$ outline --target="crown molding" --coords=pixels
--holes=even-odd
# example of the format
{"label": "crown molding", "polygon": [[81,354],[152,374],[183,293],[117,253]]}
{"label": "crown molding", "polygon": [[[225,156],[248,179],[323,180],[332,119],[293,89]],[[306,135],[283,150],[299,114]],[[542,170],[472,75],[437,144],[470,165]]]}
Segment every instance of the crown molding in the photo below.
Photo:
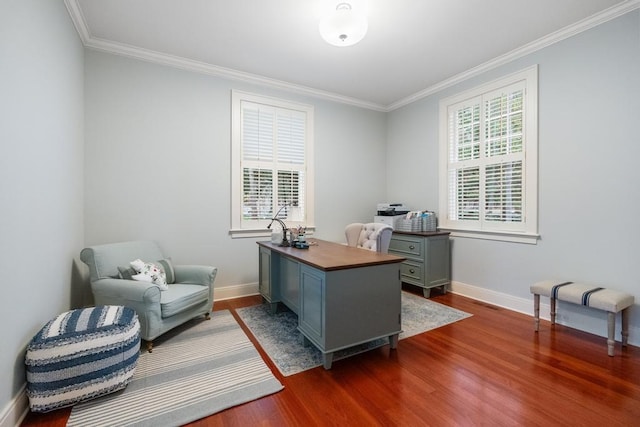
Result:
{"label": "crown molding", "polygon": [[326,91],[214,65],[98,38],[91,35],[77,0],[63,0],[82,42],[86,48],[138,59],[145,61],[243,82],[260,85],[345,104],[381,112],[389,112],[407,105],[490,70],[537,51],[616,18],[640,7],[640,0],[628,0],[587,18],[475,67],[465,71],[388,105],[383,105]]}
{"label": "crown molding", "polygon": [[425,89],[386,106],[388,112],[410,104],[418,100],[433,94],[490,70],[506,64],[514,60],[535,52],[585,31],[623,15],[640,7],[640,0],[628,0],[583,20],[534,41],[457,75],[442,81]]}
{"label": "crown molding", "polygon": [[207,63],[124,44],[91,37],[85,44],[86,48],[138,59],[145,61],[224,78],[288,91],[372,110],[386,112],[385,106],[378,104],[325,91],[262,76],[213,65]]}
{"label": "crown molding", "polygon": [[82,43],[86,46],[91,37],[88,28],[86,24],[86,20],[76,0],[64,0],[64,3],[68,11],[74,25],[78,33]]}
{"label": "crown molding", "polygon": [[386,112],[387,108],[383,105],[334,93],[253,74],[214,65],[177,56],[98,38],[91,35],[77,0],[65,0],[65,4],[82,42],[86,48],[132,58],[182,69],[248,83],[256,84],[349,105],[381,112]]}

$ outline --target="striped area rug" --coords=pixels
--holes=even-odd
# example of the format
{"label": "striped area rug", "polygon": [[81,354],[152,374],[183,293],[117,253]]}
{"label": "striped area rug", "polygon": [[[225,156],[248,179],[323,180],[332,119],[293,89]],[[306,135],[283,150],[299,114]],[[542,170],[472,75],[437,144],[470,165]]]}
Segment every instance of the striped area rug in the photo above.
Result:
{"label": "striped area rug", "polygon": [[134,376],[126,388],[122,391],[74,406],[66,426],[178,426],[210,415],[223,410],[282,390],[283,386],[273,375],[253,345],[228,310],[213,312],[211,320],[196,319],[164,335],[157,341],[152,353],[142,352]]}

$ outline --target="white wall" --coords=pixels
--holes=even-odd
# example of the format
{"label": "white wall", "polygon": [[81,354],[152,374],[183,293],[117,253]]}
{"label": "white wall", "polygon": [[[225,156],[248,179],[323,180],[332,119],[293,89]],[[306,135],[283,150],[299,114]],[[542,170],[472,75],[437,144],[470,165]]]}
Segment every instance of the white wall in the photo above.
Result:
{"label": "white wall", "polygon": [[[640,180],[640,146],[637,127],[640,109],[640,11],[636,10],[621,17],[414,103],[389,114],[387,170],[404,170],[405,174],[388,174],[387,186],[390,197],[417,207],[438,210],[438,107],[440,99],[539,63],[539,230],[541,238],[537,245],[530,245],[461,238],[453,238],[452,269],[454,282],[489,299],[504,295],[519,307],[523,301],[531,314],[529,286],[534,282],[548,278],[560,278],[608,286],[634,294],[637,303],[631,310],[631,343],[640,344],[640,290],[636,264],[640,250],[640,199],[638,187]],[[560,322],[601,335],[606,335],[606,315],[600,312],[572,306],[560,305]],[[418,183],[409,189],[406,183]]]}
{"label": "white wall", "polygon": [[34,334],[52,317],[69,309],[74,302],[72,298],[73,261],[83,244],[83,48],[62,1],[20,0],[1,0],[0,5],[0,168],[0,262],[2,297],[0,301],[0,379],[0,424],[14,425],[25,404],[19,393],[25,382],[24,357],[26,346]]}
{"label": "white wall", "polygon": [[230,219],[230,123],[231,89],[237,89],[312,104],[315,110],[316,237],[344,241],[344,226],[352,221],[371,220],[377,203],[385,198],[385,170],[386,116],[382,113],[250,86],[242,83],[94,51],[86,51],[86,119],[85,232],[87,245],[133,239],[155,239],[176,263],[200,263],[218,266],[216,288],[257,283],[257,238],[231,239],[229,235]]}

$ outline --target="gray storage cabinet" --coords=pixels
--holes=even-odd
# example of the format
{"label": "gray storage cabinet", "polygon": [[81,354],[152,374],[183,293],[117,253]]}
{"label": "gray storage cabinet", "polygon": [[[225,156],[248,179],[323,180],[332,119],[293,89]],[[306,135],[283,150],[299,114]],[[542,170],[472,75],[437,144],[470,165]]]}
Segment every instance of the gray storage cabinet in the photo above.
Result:
{"label": "gray storage cabinet", "polygon": [[446,293],[446,286],[451,282],[450,267],[450,247],[449,232],[404,232],[394,231],[389,248],[389,253],[407,258],[401,265],[401,281],[408,284],[422,287],[424,297],[428,298],[432,287],[440,287]]}

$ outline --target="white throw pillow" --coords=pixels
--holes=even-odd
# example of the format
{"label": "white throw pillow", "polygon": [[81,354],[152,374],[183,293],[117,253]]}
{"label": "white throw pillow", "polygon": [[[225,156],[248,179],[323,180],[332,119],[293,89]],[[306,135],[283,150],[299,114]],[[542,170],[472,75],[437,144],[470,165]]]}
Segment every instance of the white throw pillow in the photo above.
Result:
{"label": "white throw pillow", "polygon": [[139,259],[137,259],[129,263],[138,274],[132,276],[133,281],[134,280],[152,283],[158,286],[162,292],[169,289],[166,280],[166,275],[160,267],[152,263],[147,263]]}

